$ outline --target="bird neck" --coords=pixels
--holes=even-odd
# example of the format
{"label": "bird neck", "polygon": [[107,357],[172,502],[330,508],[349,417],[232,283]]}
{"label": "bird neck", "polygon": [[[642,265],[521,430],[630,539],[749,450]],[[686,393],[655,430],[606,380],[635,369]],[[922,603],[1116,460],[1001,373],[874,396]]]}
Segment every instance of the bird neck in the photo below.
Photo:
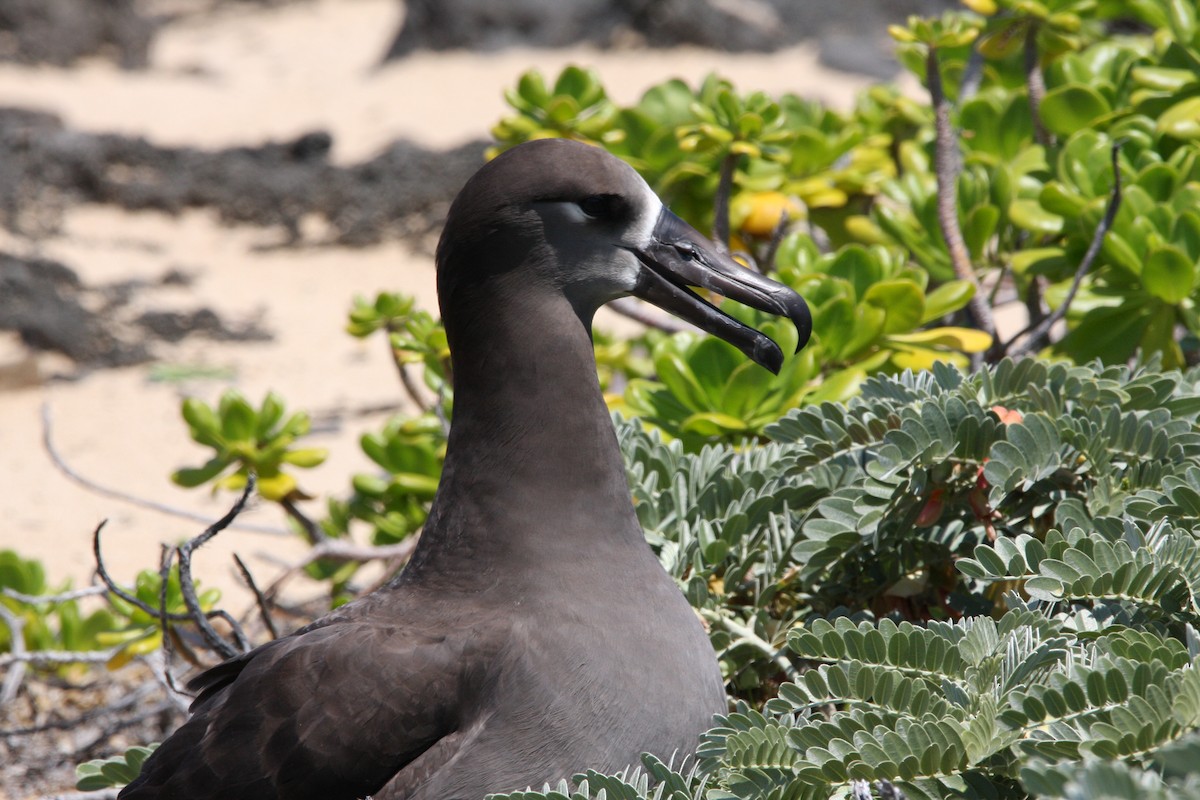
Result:
{"label": "bird neck", "polygon": [[459,296],[446,321],[455,388],[454,411],[441,484],[409,571],[417,572],[434,565],[442,576],[461,568],[477,579],[483,565],[523,563],[533,566],[554,558],[586,558],[599,552],[619,552],[631,542],[642,543],[642,534],[632,507],[624,465],[610,417],[597,380],[589,317],[583,320],[560,292],[524,290],[496,295],[494,288],[477,301]]}

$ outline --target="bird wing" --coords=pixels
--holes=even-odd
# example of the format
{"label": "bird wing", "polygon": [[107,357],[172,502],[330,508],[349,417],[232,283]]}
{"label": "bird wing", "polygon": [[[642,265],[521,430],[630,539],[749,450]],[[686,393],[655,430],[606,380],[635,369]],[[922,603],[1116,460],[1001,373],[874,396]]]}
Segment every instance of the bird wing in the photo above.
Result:
{"label": "bird wing", "polygon": [[428,627],[414,628],[397,621],[394,608],[386,621],[373,614],[342,614],[218,665],[191,682],[200,693],[193,705],[194,716],[148,759],[139,778],[120,793],[121,800],[164,798],[245,800],[273,797],[289,800],[359,798],[374,793],[416,757],[433,748],[439,762],[453,755],[454,732],[461,724],[459,702],[479,676],[465,680],[461,669],[468,647],[475,651],[488,638],[473,630],[451,639]]}

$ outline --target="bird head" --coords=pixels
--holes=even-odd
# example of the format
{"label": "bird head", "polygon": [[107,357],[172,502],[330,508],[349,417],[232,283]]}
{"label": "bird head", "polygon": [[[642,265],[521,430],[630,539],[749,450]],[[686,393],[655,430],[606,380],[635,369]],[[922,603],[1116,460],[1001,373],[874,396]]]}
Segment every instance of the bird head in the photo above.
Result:
{"label": "bird head", "polygon": [[757,363],[778,373],[784,355],[771,338],[725,313],[692,290],[705,289],[755,309],[789,318],[798,329],[797,351],[807,343],[812,329],[811,315],[803,298],[790,288],[741,265],[669,210],[632,166],[596,147],[561,138],[531,141],[506,151],[474,174],[453,203],[438,248],[438,290],[444,318],[458,295],[482,288],[489,294],[517,280],[522,292],[544,291],[564,295],[587,325],[599,306],[620,297],[634,295],[732,344]]}

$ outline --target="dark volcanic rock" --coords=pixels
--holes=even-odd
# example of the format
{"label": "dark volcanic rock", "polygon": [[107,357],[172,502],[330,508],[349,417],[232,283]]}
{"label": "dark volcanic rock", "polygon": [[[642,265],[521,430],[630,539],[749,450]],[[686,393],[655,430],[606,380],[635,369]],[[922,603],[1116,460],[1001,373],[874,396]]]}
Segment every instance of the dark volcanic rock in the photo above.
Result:
{"label": "dark volcanic rock", "polygon": [[575,0],[514,0],[500,4],[492,0],[405,0],[405,18],[383,60],[398,58],[420,49],[492,49],[520,44],[555,48],[585,42],[604,47],[634,39],[653,47],[691,45],[736,52],[772,51],[808,39],[819,41],[823,60],[832,67],[887,77],[897,69],[885,31],[888,23],[901,22],[910,14],[936,14],[958,5],[957,0]]}
{"label": "dark volcanic rock", "polygon": [[271,334],[253,323],[236,327],[228,326],[216,312],[209,308],[201,308],[191,311],[147,311],[137,317],[133,322],[156,339],[174,343],[195,335],[218,341],[270,341]]}
{"label": "dark volcanic rock", "polygon": [[23,259],[0,252],[0,329],[17,331],[25,343],[37,349],[58,351],[80,363],[119,366],[145,361],[149,355],[143,343],[123,343],[107,327],[101,317],[81,305],[82,286],[75,272],[61,263],[44,259]]}
{"label": "dark volcanic rock", "polygon": [[202,308],[189,311],[145,311],[131,319],[129,304],[138,292],[176,283],[178,273],[169,273],[156,283],[132,282],[100,287],[86,287],[72,269],[56,261],[39,258],[22,258],[0,251],[0,330],[14,330],[30,348],[60,352],[84,367],[118,367],[145,362],[154,357],[150,346],[154,341],[177,342],[192,335],[220,341],[267,341],[272,336],[255,322],[230,326],[212,309]]}
{"label": "dark volcanic rock", "polygon": [[71,202],[108,203],[132,210],[155,209],[175,214],[189,207],[215,208],[225,221],[283,228],[289,244],[299,244],[301,219],[313,214],[328,223],[330,244],[362,245],[400,236],[425,233],[439,226],[451,198],[483,161],[484,142],[475,142],[442,153],[399,140],[373,159],[350,167],[333,166],[327,158],[333,140],[326,132],[313,132],[289,141],[211,151],[185,147],[160,147],[143,138],[75,132],[65,129],[56,117],[18,109],[0,109],[0,220],[8,229],[34,235],[59,206]]}
{"label": "dark volcanic rock", "polygon": [[135,0],[0,0],[0,59],[28,63],[48,63],[61,66],[69,65],[84,56],[107,55],[127,69],[146,66],[150,42],[154,32],[154,24],[137,12]]}

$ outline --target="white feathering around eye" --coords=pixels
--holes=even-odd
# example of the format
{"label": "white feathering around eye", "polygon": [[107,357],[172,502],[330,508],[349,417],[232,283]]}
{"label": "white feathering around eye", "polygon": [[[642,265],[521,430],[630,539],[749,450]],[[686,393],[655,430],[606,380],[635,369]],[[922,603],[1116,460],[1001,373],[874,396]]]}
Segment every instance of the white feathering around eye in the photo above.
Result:
{"label": "white feathering around eye", "polygon": [[631,223],[629,233],[629,243],[635,246],[644,248],[651,244],[653,237],[653,233],[664,205],[661,200],[645,181],[638,176],[640,187],[643,193],[642,210],[638,217]]}
{"label": "white feathering around eye", "polygon": [[580,206],[573,202],[564,202],[560,204],[564,215],[572,222],[578,224],[584,224],[590,221],[592,218],[584,212]]}

